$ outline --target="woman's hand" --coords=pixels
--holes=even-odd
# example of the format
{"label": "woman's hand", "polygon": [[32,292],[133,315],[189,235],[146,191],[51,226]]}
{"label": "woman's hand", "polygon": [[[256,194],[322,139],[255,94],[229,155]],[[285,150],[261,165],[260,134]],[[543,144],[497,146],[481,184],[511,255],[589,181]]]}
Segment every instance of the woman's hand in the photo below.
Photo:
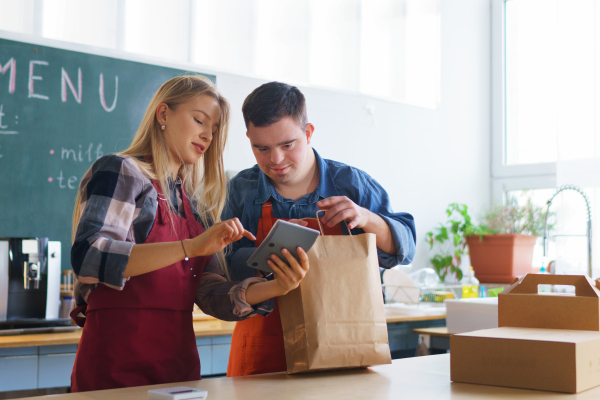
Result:
{"label": "woman's hand", "polygon": [[255,236],[244,228],[238,218],[235,218],[217,223],[213,225],[203,233],[192,239],[184,240],[184,246],[189,257],[207,256],[212,255],[222,250],[228,245],[245,237],[253,241],[256,240]]}
{"label": "woman's hand", "polygon": [[271,255],[271,260],[266,261],[268,264],[275,273],[275,280],[282,291],[281,295],[287,294],[288,292],[297,288],[309,269],[308,257],[306,253],[302,248],[298,247],[297,250],[299,257],[298,261],[287,249],[283,249],[282,253],[288,262],[287,264],[276,255],[275,254]]}

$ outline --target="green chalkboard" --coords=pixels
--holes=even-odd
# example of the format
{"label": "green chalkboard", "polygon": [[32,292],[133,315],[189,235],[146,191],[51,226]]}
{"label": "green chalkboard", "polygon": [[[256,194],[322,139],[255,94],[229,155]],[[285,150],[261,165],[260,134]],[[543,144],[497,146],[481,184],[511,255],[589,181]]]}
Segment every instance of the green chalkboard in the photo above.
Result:
{"label": "green chalkboard", "polygon": [[[45,237],[62,242],[62,269],[70,269],[71,227],[73,206],[80,179],[95,160],[105,154],[121,151],[129,145],[151,98],[160,85],[172,77],[191,72],[161,66],[0,38],[0,237]],[[216,76],[203,74],[215,81]]]}

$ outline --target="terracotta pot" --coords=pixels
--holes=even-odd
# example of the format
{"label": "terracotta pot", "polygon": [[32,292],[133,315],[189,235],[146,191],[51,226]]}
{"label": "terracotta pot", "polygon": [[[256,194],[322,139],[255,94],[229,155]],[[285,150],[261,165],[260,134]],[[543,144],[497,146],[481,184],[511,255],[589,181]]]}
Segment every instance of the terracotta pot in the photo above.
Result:
{"label": "terracotta pot", "polygon": [[479,236],[473,236],[467,237],[467,242],[469,250],[471,265],[473,266],[476,278],[483,283],[512,283],[515,277],[524,275],[531,272],[532,268],[533,251],[537,236],[513,234],[500,234],[498,235],[483,235],[482,241],[479,240]]}

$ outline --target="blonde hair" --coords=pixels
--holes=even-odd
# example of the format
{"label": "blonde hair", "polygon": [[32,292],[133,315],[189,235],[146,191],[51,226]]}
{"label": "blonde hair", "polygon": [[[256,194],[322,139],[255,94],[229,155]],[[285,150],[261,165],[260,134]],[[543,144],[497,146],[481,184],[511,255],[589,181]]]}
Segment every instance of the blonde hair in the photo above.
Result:
{"label": "blonde hair", "polygon": [[[118,155],[131,157],[149,178],[158,181],[162,192],[171,209],[175,209],[171,200],[169,182],[171,171],[169,167],[172,156],[156,116],[156,110],[161,103],[165,103],[170,108],[174,110],[181,104],[198,96],[208,95],[218,101],[220,108],[220,121],[209,147],[195,164],[183,164],[179,172],[183,186],[193,208],[198,214],[205,228],[221,220],[220,216],[225,203],[227,177],[224,169],[223,154],[227,140],[230,109],[229,103],[216,89],[215,85],[206,77],[199,75],[187,75],[173,78],[164,83],[154,95],[130,146]],[[81,213],[80,207],[81,195],[78,191],[73,217],[72,240],[74,241]],[[228,275],[222,251],[218,256],[222,270]],[[145,160],[145,156],[150,156],[151,160]]]}

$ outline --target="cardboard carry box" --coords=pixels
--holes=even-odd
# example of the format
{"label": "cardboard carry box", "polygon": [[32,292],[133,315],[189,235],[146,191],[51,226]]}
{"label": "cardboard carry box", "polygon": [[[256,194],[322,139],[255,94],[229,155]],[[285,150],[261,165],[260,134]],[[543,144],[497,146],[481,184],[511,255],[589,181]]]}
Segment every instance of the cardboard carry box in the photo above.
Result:
{"label": "cardboard carry box", "polygon": [[[557,329],[584,330],[600,331],[600,290],[596,287],[597,283],[586,276],[569,275],[528,274],[518,280],[498,295],[499,299],[498,316],[498,326]],[[571,285],[575,287],[575,296],[546,294],[538,294],[538,285]]]}
{"label": "cardboard carry box", "polygon": [[592,331],[501,327],[454,335],[451,338],[451,381],[458,382],[575,393],[600,385],[600,332]]}
{"label": "cardboard carry box", "polygon": [[[517,281],[499,295],[498,319],[499,328],[489,329],[454,335],[450,338],[451,370],[451,380],[457,382],[472,383],[575,393],[600,385],[600,333],[599,318],[600,292],[596,287],[597,283],[584,276],[569,276],[528,274]],[[575,295],[537,294],[539,284],[575,285]]]}

